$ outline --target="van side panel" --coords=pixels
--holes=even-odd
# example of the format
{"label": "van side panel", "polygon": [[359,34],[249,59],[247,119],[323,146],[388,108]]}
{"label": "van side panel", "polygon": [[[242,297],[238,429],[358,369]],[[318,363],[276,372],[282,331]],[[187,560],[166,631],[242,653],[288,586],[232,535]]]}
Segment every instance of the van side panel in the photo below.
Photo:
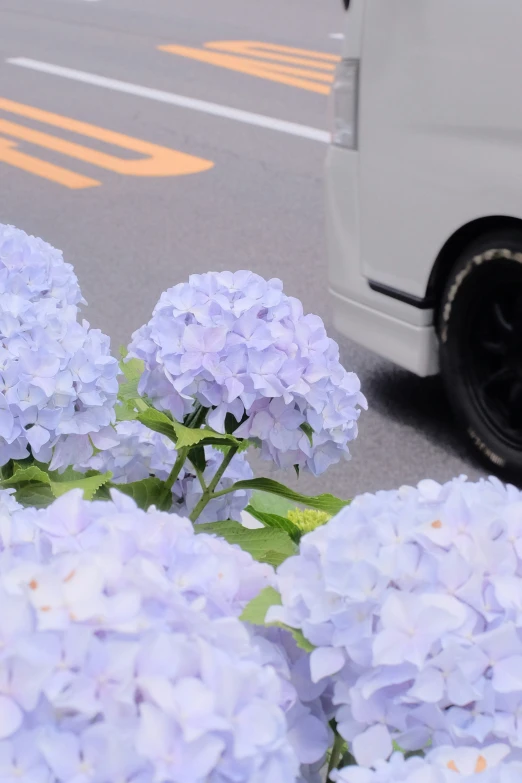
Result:
{"label": "van side panel", "polygon": [[351,0],[349,10],[346,15],[346,22],[344,26],[344,32],[343,53],[350,58],[359,58],[361,54],[361,50],[363,34],[364,15],[366,0]]}
{"label": "van side panel", "polygon": [[[366,278],[419,297],[424,297],[433,262],[447,239],[461,226],[477,218],[495,215],[522,217],[522,0],[366,0],[362,38],[359,115],[359,180],[362,271]],[[352,46],[345,40],[345,54],[350,57]]]}

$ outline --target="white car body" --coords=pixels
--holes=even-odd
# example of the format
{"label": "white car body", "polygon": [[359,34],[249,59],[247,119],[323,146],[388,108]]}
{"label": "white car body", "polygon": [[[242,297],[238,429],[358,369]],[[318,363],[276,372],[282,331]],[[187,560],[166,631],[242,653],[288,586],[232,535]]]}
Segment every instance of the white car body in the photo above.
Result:
{"label": "white car body", "polygon": [[461,249],[473,239],[503,221],[522,220],[522,0],[352,0],[345,21],[343,58],[358,62],[357,119],[354,129],[357,150],[333,144],[328,149],[326,168],[326,205],[330,288],[333,300],[335,325],[342,334],[422,377],[438,372],[438,344],[435,325],[438,299],[448,274]]}

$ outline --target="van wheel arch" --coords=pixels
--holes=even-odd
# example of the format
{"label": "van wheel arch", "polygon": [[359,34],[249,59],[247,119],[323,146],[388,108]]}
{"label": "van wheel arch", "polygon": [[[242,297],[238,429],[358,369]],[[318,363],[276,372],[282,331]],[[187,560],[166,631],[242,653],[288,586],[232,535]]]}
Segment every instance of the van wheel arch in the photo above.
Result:
{"label": "van wheel arch", "polygon": [[447,281],[457,261],[465,251],[467,247],[490,234],[496,234],[515,230],[522,231],[522,219],[505,216],[487,216],[472,221],[459,228],[445,243],[441,249],[434,263],[427,286],[426,299],[434,302],[434,323],[438,329],[441,302]]}

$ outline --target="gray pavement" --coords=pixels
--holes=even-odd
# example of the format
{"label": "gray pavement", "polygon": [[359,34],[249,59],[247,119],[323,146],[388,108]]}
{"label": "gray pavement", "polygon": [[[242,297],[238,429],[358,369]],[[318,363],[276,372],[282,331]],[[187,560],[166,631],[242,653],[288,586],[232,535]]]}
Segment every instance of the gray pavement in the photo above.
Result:
{"label": "gray pavement", "polygon": [[[326,95],[159,50],[158,45],[173,44],[201,50],[208,41],[253,41],[337,55],[340,43],[329,35],[342,31],[343,13],[340,0],[220,0],[154,0],[0,0],[0,158],[6,137],[17,144],[16,150],[32,157],[39,174],[23,170],[11,162],[0,161],[0,222],[11,222],[54,243],[74,265],[89,305],[84,316],[111,336],[116,350],[149,315],[162,290],[198,270],[250,268],[265,276],[281,276],[287,292],[301,298],[307,310],[319,313],[330,326],[323,224],[322,173],[325,144],[215,116],[7,64],[9,58],[23,57],[326,130],[328,126],[328,104]],[[359,373],[371,408],[363,417],[352,461],[332,469],[322,480],[302,477],[297,486],[303,491],[334,491],[343,496],[415,482],[427,475],[441,481],[464,472],[471,477],[482,474],[455,431],[439,379],[420,380],[340,338],[345,365]],[[213,162],[213,167],[200,173],[166,177],[126,176],[65,155],[62,149],[45,149],[30,141],[7,136],[1,119],[101,152],[133,161],[137,152],[78,134],[65,125],[51,127],[34,108]],[[43,177],[41,160],[101,183],[97,186],[74,190]],[[7,101],[31,107],[32,116],[24,116]],[[267,466],[257,467],[268,475],[277,475]]]}

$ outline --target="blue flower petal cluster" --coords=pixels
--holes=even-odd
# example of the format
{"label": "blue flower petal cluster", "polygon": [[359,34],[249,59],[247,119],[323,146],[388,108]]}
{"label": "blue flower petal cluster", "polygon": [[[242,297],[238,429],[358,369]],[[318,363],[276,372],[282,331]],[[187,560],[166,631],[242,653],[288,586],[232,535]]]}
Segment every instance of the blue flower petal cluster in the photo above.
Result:
{"label": "blue flower petal cluster", "polygon": [[78,306],[83,300],[72,267],[64,262],[61,253],[43,241],[12,227],[0,224],[0,466],[12,459],[23,459],[31,453],[41,462],[52,462],[52,468],[62,469],[82,455],[86,458],[92,451],[92,442],[100,448],[110,440],[117,390],[118,363],[110,354],[109,338],[97,330],[90,329],[87,322],[77,322]]}
{"label": "blue flower petal cluster", "polygon": [[[118,484],[130,483],[154,476],[166,481],[179,454],[170,438],[149,429],[138,421],[124,421],[117,424],[114,429],[115,445],[98,453],[81,465],[74,466],[79,470],[93,469],[103,473],[109,471],[113,474],[112,482]],[[197,523],[206,523],[230,519],[241,522],[241,513],[248,504],[251,493],[245,490],[238,490],[210,501],[198,519]],[[190,463],[186,461],[172,489],[173,497],[172,511],[182,516],[188,516],[200,499],[203,491]],[[244,453],[234,455],[217,486],[216,491],[228,488],[237,481],[251,479],[253,473]],[[207,485],[215,474],[223,459],[223,454],[210,446],[205,446],[206,467],[203,475]]]}
{"label": "blue flower petal cluster", "polygon": [[139,387],[140,394],[145,395],[160,409],[168,410],[179,422],[193,408],[194,401],[209,409],[208,423],[222,433],[230,420],[240,426],[235,433],[238,437],[251,438],[260,445],[262,456],[282,467],[298,465],[317,475],[349,454],[348,445],[357,435],[357,424],[361,407],[367,407],[357,376],[345,370],[340,363],[338,346],[327,334],[322,320],[316,315],[305,315],[300,301],[284,294],[279,279],[265,280],[251,271],[192,274],[188,283],[179,284],[163,293],[149,322],[134,333],[128,355],[143,360],[146,368]]}
{"label": "blue flower petal cluster", "polygon": [[335,683],[333,699],[340,733],[348,741],[358,762],[367,763],[390,756],[393,739],[405,750],[422,750],[429,745],[479,745],[503,742],[522,749],[522,492],[493,479],[472,484],[460,478],[443,485],[427,480],[414,487],[360,496],[337,516],[302,539],[299,555],[288,559],[278,568],[278,583],[284,606],[271,608],[267,617],[300,629],[317,649],[310,655],[313,681]]}
{"label": "blue flower petal cluster", "polygon": [[210,536],[196,536],[188,520],[154,511],[140,512],[131,499],[114,491],[112,502],[86,502],[75,489],[42,511],[13,507],[10,495],[0,497],[0,516],[10,518],[13,528],[24,532],[13,538],[4,523],[0,527],[0,598],[3,612],[0,627],[0,778],[28,783],[70,783],[74,781],[205,783],[290,783],[298,778],[299,763],[290,741],[284,709],[288,686],[272,666],[265,662],[249,631],[235,616],[246,602],[274,576],[271,568],[257,563],[240,550]]}
{"label": "blue flower petal cluster", "polygon": [[[111,557],[125,543],[124,550],[138,552],[164,570],[173,586],[190,602],[198,601],[200,606],[210,618],[238,617],[248,603],[266,587],[275,585],[275,575],[272,567],[258,562],[238,546],[230,544],[215,535],[195,534],[189,520],[170,514],[137,511],[133,500],[115,493],[114,504],[102,502],[88,504],[77,497],[73,506],[71,499],[55,502],[51,511],[24,511],[17,519],[17,528],[23,530],[26,526],[38,531],[37,548],[58,553],[84,551]],[[281,630],[256,628],[251,637],[263,664],[273,667],[278,675],[281,687],[279,704],[284,711],[288,725],[288,736],[300,762],[308,783],[314,780],[315,767],[323,767],[325,754],[333,739],[328,723],[331,714],[325,710],[324,695],[326,684],[312,684],[310,670],[310,656],[299,649],[289,633]]]}
{"label": "blue flower petal cluster", "polygon": [[324,783],[324,768],[327,761],[327,751],[332,746],[334,737],[329,722],[333,716],[330,690],[325,682],[317,684],[312,682],[310,668],[310,655],[299,648],[291,635],[285,630],[274,628],[256,628],[253,640],[261,652],[263,661],[274,667],[284,685],[284,708],[288,725],[289,736],[301,764],[301,777],[299,783]]}
{"label": "blue flower petal cluster", "polygon": [[511,748],[500,744],[496,744],[483,749],[467,748],[441,747],[427,754],[426,758],[414,757],[407,759],[400,753],[396,753],[386,762],[378,762],[372,767],[365,768],[349,766],[332,773],[332,779],[338,783],[518,783],[522,775],[522,765],[520,761],[506,760]]}

